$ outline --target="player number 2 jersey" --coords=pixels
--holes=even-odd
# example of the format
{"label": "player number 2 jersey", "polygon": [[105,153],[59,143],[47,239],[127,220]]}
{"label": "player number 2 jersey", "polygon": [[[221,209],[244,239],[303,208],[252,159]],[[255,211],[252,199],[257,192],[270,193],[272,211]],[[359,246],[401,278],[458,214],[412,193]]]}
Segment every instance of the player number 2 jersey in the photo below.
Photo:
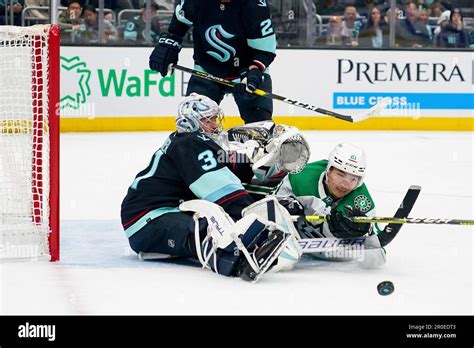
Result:
{"label": "player number 2 jersey", "polygon": [[214,75],[225,78],[238,77],[241,70],[249,67],[255,59],[267,67],[272,62],[275,56],[276,44],[276,38],[272,24],[268,0],[181,0],[177,6],[168,31],[173,34],[183,37],[189,29],[193,27],[194,60],[196,64],[206,71]]}

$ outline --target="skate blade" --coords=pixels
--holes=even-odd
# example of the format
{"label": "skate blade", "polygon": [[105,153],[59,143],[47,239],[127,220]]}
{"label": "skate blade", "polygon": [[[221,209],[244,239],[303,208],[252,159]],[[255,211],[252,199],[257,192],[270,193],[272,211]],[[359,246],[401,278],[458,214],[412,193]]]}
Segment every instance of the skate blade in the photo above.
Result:
{"label": "skate blade", "polygon": [[279,246],[276,248],[271,257],[267,259],[260,269],[260,271],[258,272],[253,280],[251,280],[251,283],[255,283],[259,281],[270,268],[274,261],[276,260],[283,250],[286,247],[291,236],[290,234],[287,234],[285,238],[281,241]]}

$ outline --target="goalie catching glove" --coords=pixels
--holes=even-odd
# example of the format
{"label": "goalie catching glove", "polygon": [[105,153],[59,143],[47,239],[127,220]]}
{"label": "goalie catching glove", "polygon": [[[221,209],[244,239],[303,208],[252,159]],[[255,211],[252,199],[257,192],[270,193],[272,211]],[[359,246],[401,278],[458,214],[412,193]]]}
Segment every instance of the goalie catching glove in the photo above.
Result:
{"label": "goalie catching glove", "polygon": [[298,129],[294,127],[282,125],[274,125],[272,137],[262,146],[256,141],[249,141],[246,145],[247,154],[252,162],[252,170],[256,173],[259,180],[262,180],[280,173],[290,173],[295,174],[301,172],[304,168],[310,157],[310,149],[308,144],[302,133]]}

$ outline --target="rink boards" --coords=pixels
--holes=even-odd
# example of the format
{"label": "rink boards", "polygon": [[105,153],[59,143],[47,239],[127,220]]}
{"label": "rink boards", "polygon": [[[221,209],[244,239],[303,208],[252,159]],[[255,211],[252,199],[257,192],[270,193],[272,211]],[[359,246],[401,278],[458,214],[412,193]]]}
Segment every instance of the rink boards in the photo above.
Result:
{"label": "rink boards", "polygon": [[[278,50],[276,59],[271,66],[274,93],[302,102],[345,114],[359,113],[373,106],[380,99],[390,97],[393,103],[379,114],[366,121],[356,124],[338,120],[277,101],[273,102],[276,121],[309,130],[435,130],[465,131],[473,129],[474,92],[473,54],[469,52],[428,51],[304,50]],[[62,119],[61,131],[146,131],[174,129],[174,117],[177,105],[185,93],[190,75],[180,72],[163,78],[157,73],[148,69],[148,58],[152,48],[108,47],[61,47],[61,96],[60,111]],[[241,123],[233,98],[228,95],[222,103],[226,117],[226,128]],[[184,66],[193,67],[192,49],[182,49],[179,63]]]}

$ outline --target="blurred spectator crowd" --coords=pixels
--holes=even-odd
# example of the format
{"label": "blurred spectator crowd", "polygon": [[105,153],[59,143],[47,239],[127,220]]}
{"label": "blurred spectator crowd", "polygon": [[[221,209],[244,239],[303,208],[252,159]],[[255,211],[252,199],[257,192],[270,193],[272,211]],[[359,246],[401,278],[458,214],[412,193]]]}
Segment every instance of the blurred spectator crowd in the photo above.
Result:
{"label": "blurred spectator crowd", "polygon": [[[268,0],[279,47],[384,48],[396,47],[417,48],[429,47],[450,48],[474,48],[474,0],[395,0],[395,9],[390,9],[390,0]],[[178,0],[153,0],[149,1],[143,0],[103,0],[103,11],[99,10],[99,0],[61,0],[58,10],[58,24],[62,33],[62,44],[86,44],[151,45],[156,43],[160,33],[166,31],[172,17],[174,8]],[[0,25],[6,24],[25,25],[49,23],[49,0],[0,0]],[[192,44],[192,35],[186,38],[185,43]]]}
{"label": "blurred spectator crowd", "polygon": [[[447,48],[474,48],[474,15],[473,0],[455,0],[448,2],[437,0],[396,0],[394,11],[390,7],[390,1],[384,0],[317,0],[316,5],[316,23],[321,23],[320,30],[316,35],[314,46],[331,46],[377,48],[401,47],[410,48],[434,47]],[[390,36],[390,30],[394,31],[391,43]],[[472,17],[465,17],[465,13]]]}
{"label": "blurred spectator crowd", "polygon": [[[99,0],[61,0],[58,10],[58,25],[61,31],[61,43],[66,44],[133,44],[155,44],[161,31],[166,31],[172,17],[175,5],[175,0],[155,0],[149,1],[148,9],[146,0],[104,0],[103,11],[99,11]],[[49,23],[49,0],[0,0],[0,25],[7,24],[12,24],[24,26],[28,25]]]}

